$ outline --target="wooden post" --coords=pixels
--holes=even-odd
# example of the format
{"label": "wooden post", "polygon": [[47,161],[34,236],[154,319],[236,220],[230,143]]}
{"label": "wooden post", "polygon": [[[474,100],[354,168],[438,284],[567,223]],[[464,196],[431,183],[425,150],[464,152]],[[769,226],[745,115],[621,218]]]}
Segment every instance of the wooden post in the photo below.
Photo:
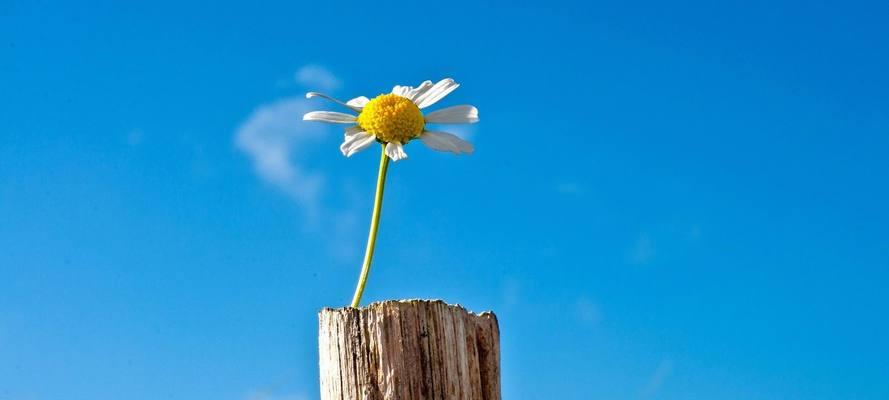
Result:
{"label": "wooden post", "polygon": [[319,314],[319,342],[321,393],[321,400],[500,400],[500,370],[499,329],[496,317],[491,311],[475,315],[458,305],[448,305],[442,301],[406,300],[374,303],[364,308],[325,308]]}

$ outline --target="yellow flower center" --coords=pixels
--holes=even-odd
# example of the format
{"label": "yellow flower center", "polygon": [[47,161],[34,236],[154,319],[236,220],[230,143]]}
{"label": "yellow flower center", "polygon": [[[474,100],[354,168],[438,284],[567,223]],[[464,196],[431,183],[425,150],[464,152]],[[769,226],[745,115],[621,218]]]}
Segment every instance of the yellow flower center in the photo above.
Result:
{"label": "yellow flower center", "polygon": [[357,118],[358,125],[366,132],[375,135],[381,142],[399,142],[403,144],[414,138],[418,137],[423,131],[425,121],[421,111],[410,99],[394,94],[381,94],[367,103]]}

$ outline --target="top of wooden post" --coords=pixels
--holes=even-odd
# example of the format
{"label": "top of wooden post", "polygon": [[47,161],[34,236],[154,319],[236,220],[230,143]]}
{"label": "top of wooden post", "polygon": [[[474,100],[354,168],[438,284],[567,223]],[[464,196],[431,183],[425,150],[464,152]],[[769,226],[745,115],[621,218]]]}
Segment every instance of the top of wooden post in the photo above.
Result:
{"label": "top of wooden post", "polygon": [[458,305],[451,305],[439,300],[419,300],[378,301],[361,308],[325,308],[319,312],[319,347],[322,400],[384,400],[393,399],[406,400],[449,399],[500,400],[500,372],[499,329],[496,317],[492,312],[473,313]]}
{"label": "top of wooden post", "polygon": [[453,304],[448,303],[440,299],[402,299],[400,300],[386,300],[371,303],[362,307],[355,308],[347,306],[334,308],[335,307],[325,307],[318,313],[343,311],[353,309],[361,310],[380,309],[390,308],[397,305],[439,304],[449,308],[454,308],[471,315],[473,315],[481,317],[490,315],[492,317],[496,319],[496,315],[491,311],[485,311],[476,313],[457,303]]}

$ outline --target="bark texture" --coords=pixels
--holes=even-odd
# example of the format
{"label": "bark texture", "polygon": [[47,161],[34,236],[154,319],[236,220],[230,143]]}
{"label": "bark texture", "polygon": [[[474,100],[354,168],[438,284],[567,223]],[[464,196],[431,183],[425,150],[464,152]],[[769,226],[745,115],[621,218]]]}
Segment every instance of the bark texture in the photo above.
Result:
{"label": "bark texture", "polygon": [[442,301],[406,300],[374,303],[364,308],[323,309],[319,314],[319,342],[321,393],[321,400],[436,400],[445,399],[500,400],[500,368],[499,329],[496,317],[491,311],[475,315],[458,305],[448,305]]}

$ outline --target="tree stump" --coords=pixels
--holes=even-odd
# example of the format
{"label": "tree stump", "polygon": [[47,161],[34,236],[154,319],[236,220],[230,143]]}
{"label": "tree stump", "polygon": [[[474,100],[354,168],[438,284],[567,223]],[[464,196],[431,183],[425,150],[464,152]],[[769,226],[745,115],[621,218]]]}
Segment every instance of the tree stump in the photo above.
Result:
{"label": "tree stump", "polygon": [[474,314],[458,305],[449,305],[442,301],[406,300],[373,303],[363,308],[325,308],[319,314],[319,343],[321,394],[321,400],[449,400],[456,399],[479,400],[501,400],[499,330],[496,316],[490,312]]}

